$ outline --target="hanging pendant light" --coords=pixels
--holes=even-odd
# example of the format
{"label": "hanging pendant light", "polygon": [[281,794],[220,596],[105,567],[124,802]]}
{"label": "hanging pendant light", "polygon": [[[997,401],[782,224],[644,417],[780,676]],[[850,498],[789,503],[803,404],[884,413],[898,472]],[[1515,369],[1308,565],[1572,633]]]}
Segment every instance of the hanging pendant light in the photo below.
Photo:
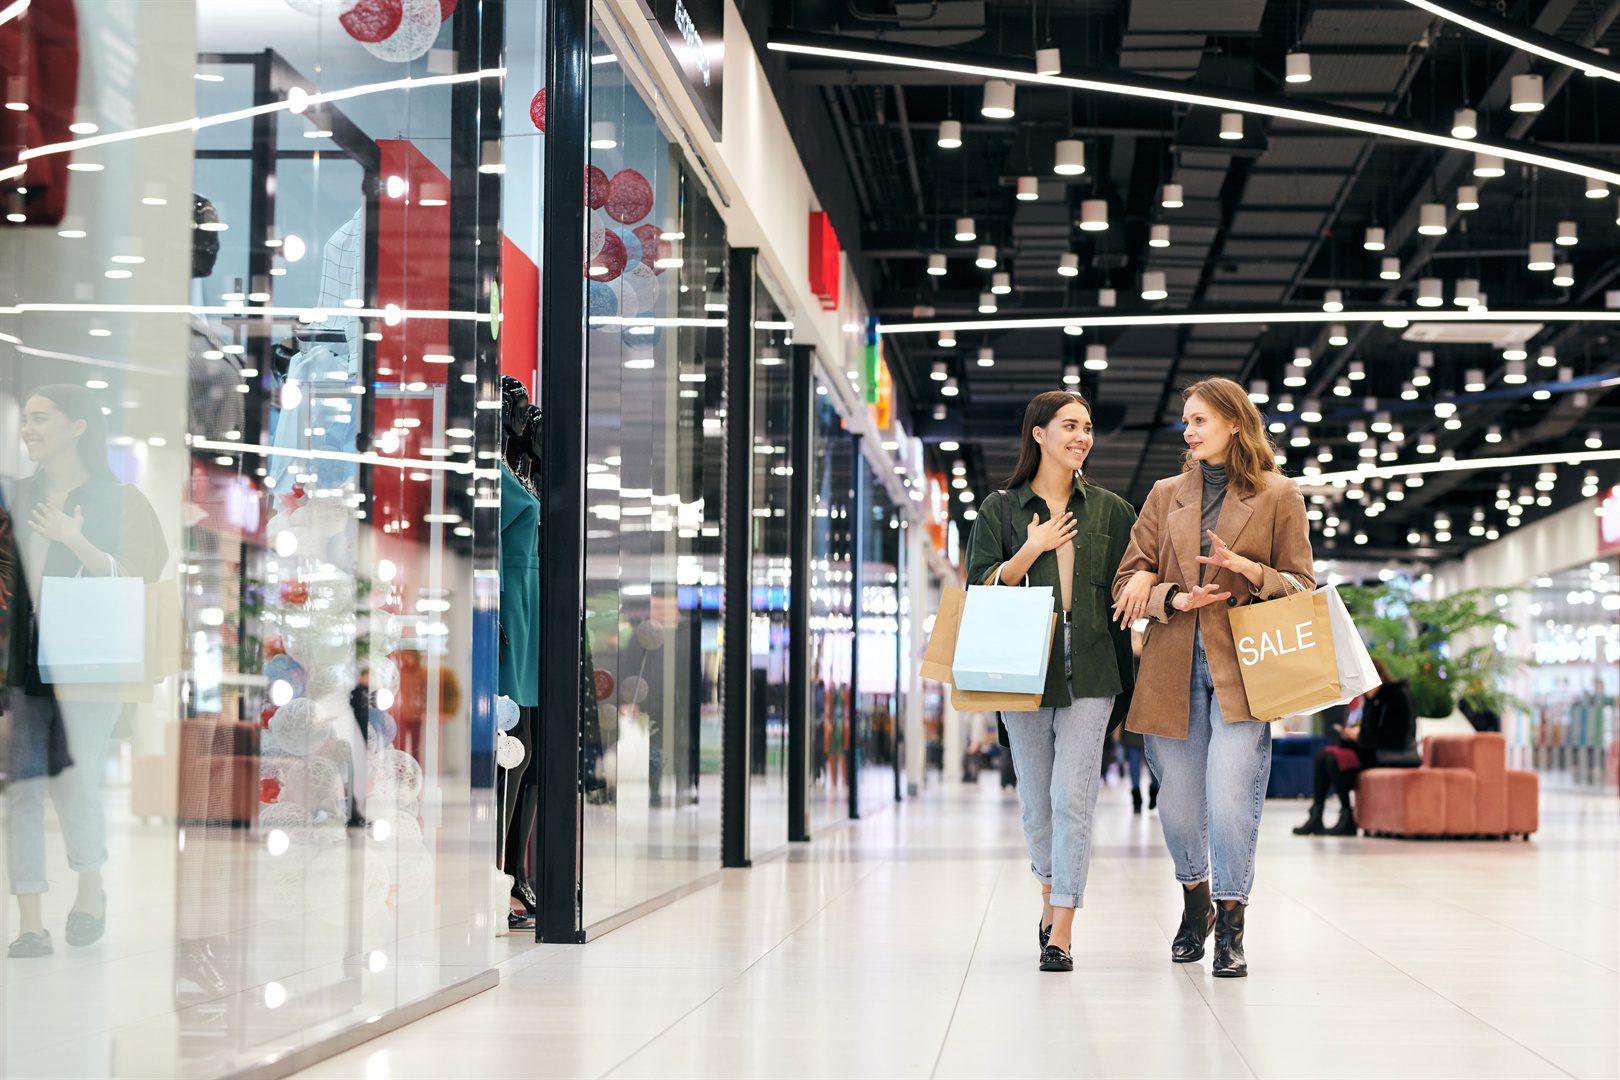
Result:
{"label": "hanging pendant light", "polygon": [[930,376],[931,380],[938,382],[943,382],[947,379],[949,374],[945,362],[941,360],[937,360],[933,362]]}
{"label": "hanging pendant light", "polygon": [[1061,49],[1054,47],[1048,47],[1036,50],[1036,59],[1035,66],[1037,74],[1048,75],[1061,74],[1062,68]]}
{"label": "hanging pendant light", "polygon": [[1078,337],[1084,335],[1084,328],[1076,324],[1066,324],[1063,328],[1064,335]]}
{"label": "hanging pendant light", "polygon": [[959,217],[955,223],[955,239],[959,242],[971,242],[976,240],[976,231],[974,219],[970,217]]}
{"label": "hanging pendant light", "polygon": [[1079,256],[1073,252],[1067,252],[1062,254],[1058,268],[1058,273],[1065,277],[1076,277],[1079,273]]}
{"label": "hanging pendant light", "polygon": [[1167,248],[1171,246],[1170,233],[1170,226],[1166,224],[1153,224],[1150,229],[1149,248]]}
{"label": "hanging pendant light", "polygon": [[1505,366],[1503,381],[1508,384],[1515,385],[1522,385],[1528,381],[1527,366],[1524,360],[1508,361]]}
{"label": "hanging pendant light", "polygon": [[1156,301],[1166,299],[1168,295],[1165,271],[1149,270],[1142,273],[1142,299],[1146,301]]}
{"label": "hanging pendant light", "polygon": [[1329,333],[1329,345],[1337,347],[1341,347],[1348,344],[1347,328],[1342,324],[1332,324]]}
{"label": "hanging pendant light", "polygon": [[997,264],[997,248],[993,245],[983,244],[978,247],[975,265],[981,269],[993,269]]}
{"label": "hanging pendant light", "polygon": [[1184,206],[1184,188],[1182,184],[1176,183],[1168,183],[1163,185],[1161,193],[1161,205],[1167,209],[1176,209]]}
{"label": "hanging pendant light", "polygon": [[1530,113],[1542,111],[1545,106],[1544,97],[1543,76],[1533,73],[1526,73],[1513,76],[1511,82],[1511,99],[1510,110],[1519,113]]}
{"label": "hanging pendant light", "polygon": [[1595,177],[1587,177],[1585,196],[1590,199],[1596,199],[1607,198],[1611,192],[1605,181]]}
{"label": "hanging pendant light", "polygon": [[1537,362],[1539,367],[1550,368],[1558,366],[1558,362],[1554,348],[1550,345],[1541,347],[1539,351]]}
{"label": "hanging pendant light", "polygon": [[1015,102],[1015,84],[1010,81],[999,79],[990,79],[985,84],[980,115],[993,119],[1011,119],[1016,115]]}
{"label": "hanging pendant light", "polygon": [[1075,176],[1084,174],[1086,170],[1085,159],[1085,145],[1083,141],[1075,139],[1065,139],[1057,142],[1055,146],[1055,156],[1054,173],[1064,176]]}
{"label": "hanging pendant light", "polygon": [[1257,404],[1265,404],[1270,401],[1268,380],[1256,379],[1251,381],[1248,395],[1251,401]]}
{"label": "hanging pendant light", "polygon": [[1082,202],[1081,209],[1081,218],[1079,226],[1082,231],[1094,232],[1107,230],[1109,226],[1108,217],[1108,202],[1104,199],[1087,199]]}
{"label": "hanging pendant light", "polygon": [[942,148],[949,149],[960,148],[963,144],[961,120],[947,119],[940,122],[937,140],[937,145]]}
{"label": "hanging pendant light", "polygon": [[1529,245],[1529,252],[1528,269],[1534,271],[1551,271],[1555,269],[1555,260],[1553,252],[1553,244],[1549,242],[1534,242]]}
{"label": "hanging pendant light", "polygon": [[1308,53],[1295,51],[1287,54],[1285,61],[1285,82],[1292,84],[1301,84],[1308,83],[1312,80],[1311,58]]}
{"label": "hanging pendant light", "polygon": [[1464,107],[1455,110],[1453,124],[1451,131],[1452,137],[1460,139],[1472,139],[1478,136],[1478,116],[1476,110]]}
{"label": "hanging pendant light", "polygon": [[1072,363],[1064,364],[1062,382],[1068,386],[1074,386],[1079,384],[1081,380],[1080,371],[1078,365]]}
{"label": "hanging pendant light", "polygon": [[1422,204],[1420,211],[1420,223],[1417,230],[1421,235],[1430,236],[1445,236],[1448,230],[1446,210],[1443,204],[1435,202]]}
{"label": "hanging pendant light", "polygon": [[1482,392],[1486,386],[1484,374],[1481,369],[1468,369],[1465,374],[1465,381],[1464,388],[1465,392],[1474,393]]}
{"label": "hanging pendant light", "polygon": [[1504,159],[1499,156],[1482,152],[1476,152],[1473,173],[1474,177],[1485,178],[1495,178],[1505,176],[1505,166]]}
{"label": "hanging pendant light", "polygon": [[1296,363],[1291,363],[1287,367],[1283,381],[1283,385],[1290,388],[1300,388],[1306,386],[1308,382],[1305,370]]}
{"label": "hanging pendant light", "polygon": [[1096,371],[1102,371],[1108,369],[1107,347],[1098,343],[1087,347],[1086,351],[1085,366],[1087,370]]}
{"label": "hanging pendant light", "polygon": [[1558,223],[1556,243],[1561,246],[1575,246],[1578,242],[1578,234],[1576,221],[1566,220]]}
{"label": "hanging pendant light", "polygon": [[1475,185],[1460,185],[1458,189],[1456,205],[1457,210],[1464,212],[1479,210],[1479,188]]}
{"label": "hanging pendant light", "polygon": [[1480,302],[1480,284],[1478,279],[1459,279],[1455,284],[1454,304],[1460,307],[1476,307]]}
{"label": "hanging pendant light", "polygon": [[1437,307],[1442,305],[1444,301],[1443,290],[1443,282],[1438,278],[1421,278],[1419,282],[1419,288],[1416,303],[1423,307]]}
{"label": "hanging pendant light", "polygon": [[1117,294],[1115,289],[1111,288],[1102,288],[1098,290],[1098,306],[1102,308],[1114,308],[1117,304]]}
{"label": "hanging pendant light", "polygon": [[982,368],[989,368],[994,367],[995,363],[994,350],[987,347],[979,349],[977,360],[977,365]]}
{"label": "hanging pendant light", "polygon": [[1553,284],[1557,287],[1566,288],[1573,287],[1575,280],[1571,263],[1561,263],[1556,266],[1554,273]]}
{"label": "hanging pendant light", "polygon": [[1244,118],[1242,113],[1234,112],[1224,112],[1221,116],[1220,139],[1231,141],[1241,140],[1244,136]]}
{"label": "hanging pendant light", "polygon": [[980,314],[994,314],[998,309],[996,297],[992,292],[980,292],[979,297],[978,310]]}
{"label": "hanging pendant light", "polygon": [[1301,369],[1311,367],[1314,361],[1309,347],[1296,347],[1294,354],[1293,364]]}
{"label": "hanging pendant light", "polygon": [[932,276],[944,276],[947,272],[947,261],[945,255],[937,252],[928,256],[927,273]]}
{"label": "hanging pendant light", "polygon": [[1322,308],[1325,312],[1334,313],[1343,311],[1344,307],[1342,290],[1334,288],[1325,291]]}
{"label": "hanging pendant light", "polygon": [[1039,197],[1038,179],[1033,176],[1020,176],[1017,181],[1016,198],[1020,201],[1036,201]]}
{"label": "hanging pendant light", "polygon": [[1012,291],[1010,272],[1001,271],[993,274],[991,292],[998,296],[1010,295]]}
{"label": "hanging pendant light", "polygon": [[1373,252],[1380,252],[1386,250],[1386,230],[1381,227],[1368,226],[1365,231],[1363,245],[1365,250]]}

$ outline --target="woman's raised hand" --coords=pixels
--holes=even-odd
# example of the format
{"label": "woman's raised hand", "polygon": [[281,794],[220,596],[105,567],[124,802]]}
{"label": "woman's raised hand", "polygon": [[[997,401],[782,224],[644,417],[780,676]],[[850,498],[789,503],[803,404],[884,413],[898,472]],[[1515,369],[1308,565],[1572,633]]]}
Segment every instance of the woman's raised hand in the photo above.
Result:
{"label": "woman's raised hand", "polygon": [[1046,522],[1040,522],[1037,515],[1032,517],[1027,535],[1026,546],[1038,554],[1047,551],[1054,550],[1072,541],[1077,533],[1077,521],[1071,512],[1066,511]]}
{"label": "woman's raised hand", "polygon": [[1177,610],[1185,612],[1222,602],[1230,598],[1230,591],[1217,591],[1218,586],[1211,584],[1205,584],[1190,590],[1177,593],[1171,605]]}

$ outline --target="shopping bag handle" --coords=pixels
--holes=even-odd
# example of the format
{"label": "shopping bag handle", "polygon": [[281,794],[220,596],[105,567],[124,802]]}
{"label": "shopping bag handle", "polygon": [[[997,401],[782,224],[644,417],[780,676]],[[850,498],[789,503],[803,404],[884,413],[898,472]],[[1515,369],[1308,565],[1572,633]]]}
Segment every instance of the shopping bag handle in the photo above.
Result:
{"label": "shopping bag handle", "polygon": [[1291,574],[1279,572],[1279,576],[1287,583],[1293,587],[1294,591],[1299,592],[1305,592],[1309,591]]}

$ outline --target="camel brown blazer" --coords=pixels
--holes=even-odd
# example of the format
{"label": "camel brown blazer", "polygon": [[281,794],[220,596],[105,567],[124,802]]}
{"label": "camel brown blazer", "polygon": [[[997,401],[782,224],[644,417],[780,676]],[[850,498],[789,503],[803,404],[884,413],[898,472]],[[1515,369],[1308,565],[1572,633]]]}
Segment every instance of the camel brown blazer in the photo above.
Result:
{"label": "camel brown blazer", "polygon": [[1233,594],[1224,605],[1211,605],[1190,613],[1165,607],[1171,584],[1189,591],[1200,583],[1202,474],[1196,469],[1156,482],[1138,518],[1112,588],[1116,599],[1135,572],[1147,569],[1160,577],[1147,605],[1149,620],[1127,731],[1176,738],[1187,738],[1194,636],[1199,627],[1221,714],[1226,723],[1252,721],[1230,626],[1229,608],[1279,597],[1292,591],[1281,576],[1288,573],[1307,589],[1316,586],[1304,499],[1296,483],[1279,473],[1265,473],[1265,490],[1244,497],[1229,486],[1215,532],[1233,551],[1262,565],[1264,578],[1257,589],[1242,575],[1210,567],[1208,581]]}

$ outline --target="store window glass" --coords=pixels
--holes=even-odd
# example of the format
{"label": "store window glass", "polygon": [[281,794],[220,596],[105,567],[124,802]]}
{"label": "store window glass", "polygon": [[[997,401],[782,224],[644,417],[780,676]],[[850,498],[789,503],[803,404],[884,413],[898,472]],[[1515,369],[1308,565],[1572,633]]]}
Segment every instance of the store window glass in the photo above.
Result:
{"label": "store window glass", "polygon": [[853,443],[831,398],[828,386],[817,378],[815,412],[811,568],[812,603],[809,670],[812,679],[810,721],[811,752],[810,814],[813,829],[849,818],[851,710],[853,580],[851,530]]}
{"label": "store window glass", "polygon": [[766,281],[757,282],[754,328],[755,424],[753,471],[753,549],[751,642],[752,688],[750,795],[751,852],[755,858],[787,844],[789,667],[790,629],[789,613],[790,551],[788,526],[793,474],[787,457],[791,433],[791,372],[792,324],[772,297]]}
{"label": "store window glass", "polygon": [[1537,578],[1509,601],[1521,607],[1516,629],[1501,628],[1497,645],[1506,652],[1517,647],[1529,661],[1510,687],[1521,697],[1528,711],[1509,708],[1503,723],[1519,767],[1534,768],[1553,786],[1599,788],[1615,786],[1620,742],[1615,729],[1620,721],[1620,623],[1613,598],[1620,593],[1620,576],[1612,558]]}
{"label": "store window glass", "polygon": [[586,655],[592,692],[585,717],[584,915],[587,926],[719,869],[721,730],[719,700],[726,251],[723,225],[698,178],[633,72],[634,54],[615,28],[598,22],[593,35],[590,96],[587,396]]}
{"label": "store window glass", "polygon": [[858,749],[858,797],[863,814],[891,805],[898,797],[902,759],[900,750],[902,590],[904,575],[901,511],[864,457],[858,463],[864,473],[861,564],[858,570],[861,604],[858,622],[857,717],[855,733]]}
{"label": "store window glass", "polygon": [[[495,373],[484,241],[498,228],[498,177],[480,170],[480,92],[478,4],[304,0],[35,2],[5,29],[23,44],[0,55],[0,74],[25,90],[30,127],[0,126],[0,495],[4,589],[3,845],[8,869],[0,1074],[216,1076],[255,1068],[488,974],[491,958],[493,679],[493,609],[474,592],[477,573],[493,571]],[[9,168],[20,146],[36,151],[20,172]]]}

